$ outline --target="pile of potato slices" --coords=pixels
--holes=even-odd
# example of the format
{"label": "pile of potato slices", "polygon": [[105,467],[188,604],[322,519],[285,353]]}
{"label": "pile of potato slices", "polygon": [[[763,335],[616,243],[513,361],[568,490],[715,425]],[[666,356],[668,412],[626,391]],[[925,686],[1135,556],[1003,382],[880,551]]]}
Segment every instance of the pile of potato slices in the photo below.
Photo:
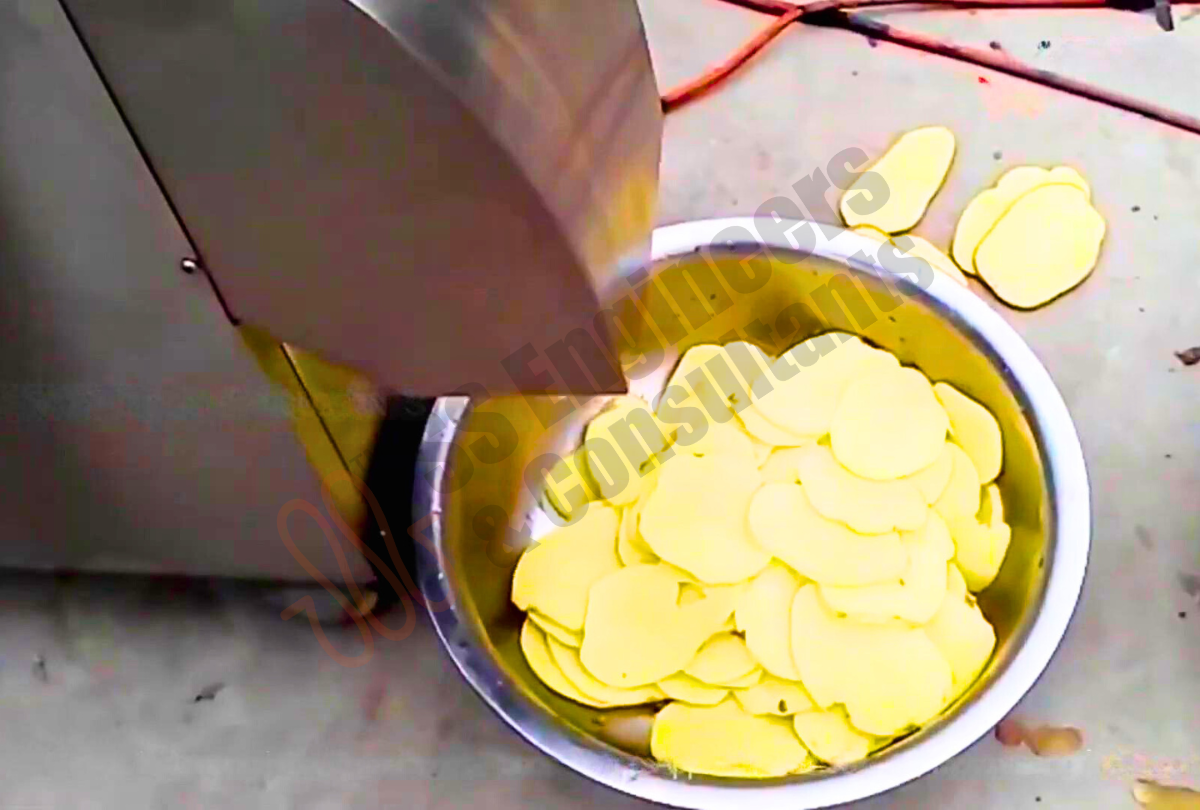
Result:
{"label": "pile of potato slices", "polygon": [[[947,128],[930,125],[903,134],[869,169],[871,176],[864,175],[841,197],[840,212],[846,225],[881,242],[891,241],[904,253],[924,259],[937,271],[967,286],[966,274],[977,276],[1005,303],[1024,310],[1041,306],[1080,284],[1095,267],[1106,229],[1104,220],[1092,205],[1090,186],[1078,172],[1064,165],[1050,169],[1022,165],[1003,173],[994,186],[978,194],[965,208],[955,230],[949,256],[927,240],[907,232],[917,225],[944,181],[955,155],[955,138]],[[886,185],[887,197],[881,206],[874,198],[880,179]]]}
{"label": "pile of potato slices", "polygon": [[[582,447],[546,476],[545,500],[564,524],[524,551],[513,576],[512,599],[527,614],[519,642],[532,671],[551,691],[592,708],[658,705],[650,748],[655,759],[685,773],[761,779],[854,762],[937,716],[971,685],[992,655],[996,635],[971,595],[993,582],[1011,538],[995,479],[1002,469],[1001,430],[989,410],[945,382],[933,384],[922,373],[852,335],[830,332],[798,344],[775,359],[749,343],[695,346],[685,354],[656,404],[622,396],[588,425]],[[630,434],[645,436],[637,451],[620,455],[625,476],[601,468],[590,449],[602,440],[627,449]],[[633,424],[659,430],[630,433]],[[703,411],[700,424],[686,409]]]}

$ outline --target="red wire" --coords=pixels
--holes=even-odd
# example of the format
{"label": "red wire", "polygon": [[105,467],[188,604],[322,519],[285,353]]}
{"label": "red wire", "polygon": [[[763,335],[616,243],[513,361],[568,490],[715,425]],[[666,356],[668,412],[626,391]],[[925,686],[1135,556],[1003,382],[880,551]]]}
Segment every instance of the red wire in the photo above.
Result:
{"label": "red wire", "polygon": [[[841,28],[893,43],[988,68],[1130,112],[1200,136],[1200,119],[1146,102],[1139,99],[1026,65],[1006,53],[962,46],[928,35],[906,31],[859,14],[843,11],[848,8],[909,4],[904,0],[819,0],[799,6],[783,0],[723,0],[728,3],[779,16],[772,25],[760,32],[728,59],[691,81],[670,91],[662,97],[664,111],[671,111],[715,88],[793,22],[802,21],[810,24]],[[1111,7],[1108,0],[918,0],[920,5],[959,8],[1096,8]],[[1174,0],[1178,4],[1200,2],[1196,0]]]}

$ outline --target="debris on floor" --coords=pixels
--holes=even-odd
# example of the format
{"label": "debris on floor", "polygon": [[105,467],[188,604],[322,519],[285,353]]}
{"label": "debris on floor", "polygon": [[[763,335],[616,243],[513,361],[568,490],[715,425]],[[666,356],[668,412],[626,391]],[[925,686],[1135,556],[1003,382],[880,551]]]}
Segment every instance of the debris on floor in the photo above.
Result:
{"label": "debris on floor", "polygon": [[1174,353],[1185,366],[1191,366],[1200,363],[1200,346],[1196,346],[1180,351]]}

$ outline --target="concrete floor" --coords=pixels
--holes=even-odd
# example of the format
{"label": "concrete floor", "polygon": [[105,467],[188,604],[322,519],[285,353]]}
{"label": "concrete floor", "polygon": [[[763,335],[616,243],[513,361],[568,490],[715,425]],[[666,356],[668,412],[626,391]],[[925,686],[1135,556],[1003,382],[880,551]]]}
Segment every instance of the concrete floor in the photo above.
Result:
{"label": "concrete floor", "polygon": [[[1088,177],[1110,229],[1101,265],[1081,288],[1040,312],[1021,314],[996,306],[1042,357],[1076,417],[1092,477],[1096,531],[1085,596],[1057,658],[1017,711],[1031,721],[1076,726],[1084,731],[1085,749],[1068,759],[1041,759],[986,739],[923,779],[859,807],[1133,808],[1128,786],[1139,776],[1200,787],[1200,371],[1181,367],[1172,351],[1200,344],[1195,226],[1200,220],[1200,139],[1151,122],[974,68],[836,31],[795,27],[721,91],[672,115],[666,123],[659,222],[750,212],[849,145],[877,154],[901,131],[930,122],[950,126],[960,139],[955,166],[917,233],[945,246],[961,206],[1003,169],[1021,163],[1070,163]],[[280,622],[278,604],[247,584],[103,577],[55,578],[10,574],[0,577],[0,809],[114,807],[413,808],[646,806],[575,776],[523,743],[492,716],[452,669],[424,620],[401,642],[376,641],[372,660],[352,670],[334,663],[303,618]],[[1200,115],[1200,94],[1180,69],[1200,59],[1200,21],[1177,9],[1177,31],[1163,34],[1149,16],[1115,12],[889,12],[889,22],[982,45],[993,40],[1025,60]],[[764,24],[762,17],[710,0],[644,0],[644,11],[657,71],[664,88],[700,71]],[[362,650],[357,630],[326,627],[330,642],[351,656]]]}

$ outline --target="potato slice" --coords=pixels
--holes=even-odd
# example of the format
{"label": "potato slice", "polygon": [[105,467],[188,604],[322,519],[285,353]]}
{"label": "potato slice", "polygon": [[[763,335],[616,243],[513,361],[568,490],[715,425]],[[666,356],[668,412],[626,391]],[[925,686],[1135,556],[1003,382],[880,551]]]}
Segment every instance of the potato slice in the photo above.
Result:
{"label": "potato slice", "polygon": [[827,446],[812,445],[795,452],[798,477],[811,503],[824,517],[844,523],[856,532],[863,534],[878,534],[894,530],[915,531],[925,524],[928,507],[919,489],[908,480],[876,481],[858,477],[840,465]]}
{"label": "potato slice", "polygon": [[934,384],[934,392],[949,417],[951,435],[971,460],[982,484],[989,483],[999,475],[1002,463],[1002,438],[999,423],[988,409],[945,382]]}
{"label": "potato slice", "polygon": [[676,452],[700,456],[722,455],[727,456],[739,456],[751,460],[756,468],[759,464],[753,441],[748,433],[742,430],[737,420],[731,418],[725,423],[709,420],[702,435],[689,446],[675,445]]}
{"label": "potato slice", "polygon": [[729,696],[730,690],[724,687],[715,687],[701,682],[683,673],[678,673],[658,682],[658,686],[670,699],[699,706],[713,706],[723,701]]}
{"label": "potato slice", "polygon": [[[864,180],[860,180],[844,193],[840,205],[840,213],[848,226],[869,225],[889,234],[896,234],[911,229],[922,217],[929,203],[941,186],[952,162],[955,150],[954,134],[944,127],[929,125],[903,134],[869,170],[883,177],[890,194],[882,206],[870,206],[872,192]],[[856,208],[876,209],[861,214]]]}
{"label": "potato slice", "polygon": [[747,434],[760,441],[775,447],[799,447],[816,441],[816,437],[799,435],[786,430],[771,422],[751,403],[738,413],[738,417],[743,428]]}
{"label": "potato slice", "polygon": [[936,614],[945,599],[948,562],[954,555],[955,548],[946,524],[936,512],[930,512],[927,523],[918,532],[904,532],[901,537],[909,556],[908,565],[898,581],[850,588],[820,585],[820,595],[830,608],[859,621],[878,623],[898,618],[916,624],[925,624]]}
{"label": "potato slice", "polygon": [[714,455],[702,457],[679,455],[661,468],[655,490],[651,495],[641,516],[641,533],[654,553],[664,560],[683,569],[703,582],[714,584],[741,582],[755,575],[767,565],[771,556],[757,545],[749,533],[746,517],[750,502],[761,480],[753,458],[734,455]]}
{"label": "potato slice", "polygon": [[548,635],[546,641],[552,660],[570,682],[581,692],[596,700],[614,707],[640,705],[665,700],[666,696],[657,686],[651,685],[630,689],[610,686],[598,680],[583,667],[578,650],[565,645]]}
{"label": "potato slice", "polygon": [[797,714],[792,718],[795,732],[807,749],[819,760],[833,766],[848,765],[866,757],[870,750],[872,739],[852,727],[843,712],[835,710],[831,711],[813,710]]}
{"label": "potato slice", "polygon": [[910,475],[934,463],[942,451],[949,425],[947,415],[939,403],[927,378],[916,369],[892,367],[876,370],[863,376],[848,387],[838,406],[830,427],[831,448],[838,462],[848,470],[864,478],[884,480]]}
{"label": "potato slice", "polygon": [[567,526],[554,530],[539,543],[526,550],[518,561],[513,577],[512,600],[522,610],[535,610],[570,631],[578,631],[583,628],[588,599],[588,591],[591,585],[622,566],[616,552],[616,537],[619,519],[615,509],[594,502],[581,519]]}
{"label": "potato slice", "polygon": [[770,676],[766,676],[757,684],[749,688],[734,690],[733,695],[745,711],[755,715],[789,716],[812,709],[814,705],[801,684],[795,681],[788,681]]}
{"label": "potato slice", "polygon": [[946,519],[956,546],[955,560],[971,592],[979,592],[988,587],[996,577],[1005,557],[1011,538],[1011,528],[1004,522],[989,524],[980,523],[973,515]]}
{"label": "potato slice", "polygon": [[949,483],[954,467],[954,457],[951,443],[947,442],[935,462],[927,467],[901,479],[913,483],[921,492],[927,504],[932,505],[940,498]]}
{"label": "potato slice", "polygon": [[1010,170],[1003,175],[994,187],[980,193],[967,206],[958,222],[951,247],[952,256],[956,264],[967,274],[975,275],[974,260],[975,251],[984,237],[1017,198],[1037,187],[1051,183],[1062,183],[1075,186],[1090,197],[1090,188],[1079,174],[1068,167],[1058,167],[1050,171],[1034,166],[1022,166]]}
{"label": "potato slice", "polygon": [[952,473],[943,493],[932,507],[947,520],[959,518],[974,518],[980,508],[980,485],[979,476],[969,456],[958,445],[948,444],[949,452],[953,459]]}
{"label": "potato slice", "polygon": [[527,615],[533,622],[547,637],[552,638],[570,647],[578,649],[582,643],[582,633],[569,630],[548,617],[542,615],[536,611],[530,611]]}
{"label": "potato slice", "polygon": [[976,248],[974,262],[977,273],[999,298],[1014,307],[1028,309],[1043,305],[1081,283],[1094,268],[1105,232],[1105,222],[1081,190],[1071,185],[1053,184],[1039,187],[1019,198],[997,222]]}
{"label": "potato slice", "polygon": [[962,574],[956,566],[950,565],[946,593],[943,604],[932,619],[923,629],[949,663],[953,677],[955,698],[965,692],[976,679],[990,658],[996,643],[995,631],[978,607],[967,595],[967,587]]}
{"label": "potato slice", "polygon": [[758,667],[758,663],[751,654],[742,638],[732,633],[719,633],[711,638],[701,647],[696,656],[684,669],[684,673],[704,683],[715,685],[736,681],[751,673]]}
{"label": "potato slice", "polygon": [[794,733],[791,721],[780,718],[757,716],[745,712],[736,700],[728,699],[714,707],[701,707],[680,703],[671,703],[661,710],[655,718],[651,741],[651,751],[655,759],[688,773],[728,777],[768,778],[786,775],[802,767],[808,754]]}
{"label": "potato slice", "polygon": [[965,276],[955,263],[944,253],[931,243],[919,236],[909,234],[893,238],[893,242],[905,255],[922,259],[936,271],[948,276],[961,285],[966,287],[968,283]]}
{"label": "potato slice", "polygon": [[638,565],[621,569],[604,577],[592,586],[589,596],[583,643],[580,650],[582,664],[598,679],[610,685],[631,688],[652,684],[679,672],[691,662],[702,645],[721,628],[732,613],[742,591],[736,588],[714,589],[703,599],[687,605],[679,605],[680,585],[690,582],[686,575],[668,565]]}
{"label": "potato slice", "polygon": [[768,672],[781,679],[793,681],[800,679],[791,654],[790,612],[793,599],[801,584],[799,577],[779,561],[774,561],[756,576],[740,599],[735,611],[736,629],[744,634],[746,645],[754,659]]}
{"label": "potato slice", "polygon": [[520,633],[520,646],[526,660],[536,677],[550,690],[562,696],[581,704],[595,708],[605,708],[609,705],[590,697],[574,686],[554,663],[549,652],[545,635],[536,625],[528,615]]}
{"label": "potato slice", "polygon": [[760,468],[767,461],[774,449],[774,446],[763,441],[749,434],[751,441],[756,465]]}
{"label": "potato slice", "polygon": [[949,665],[923,630],[899,622],[869,624],[838,618],[821,603],[816,585],[804,585],[797,594],[792,609],[792,650],[802,681],[818,708],[828,708],[836,703],[843,703],[854,726],[866,733],[889,737],[932,719],[946,704],[952,692],[952,676]]}
{"label": "potato slice", "polygon": [[[799,436],[819,437],[829,431],[831,422],[844,393],[855,380],[885,368],[897,368],[900,364],[892,354],[871,347],[855,336],[832,331],[804,341],[788,350],[773,365],[773,370],[787,364],[787,370],[774,371],[775,388],[767,392],[761,384],[753,392],[753,404],[766,419],[790,433]],[[785,380],[786,373],[794,374]]]}
{"label": "potato slice", "polygon": [[897,533],[866,536],[857,534],[842,524],[826,519],[815,510],[801,486],[792,484],[765,484],[755,495],[750,505],[749,524],[758,543],[802,575],[823,584],[851,586],[866,585],[898,578],[907,565],[907,553]]}
{"label": "potato slice", "polygon": [[[796,484],[800,483],[799,470],[799,464],[806,448],[787,447],[775,449],[766,461],[758,468],[765,483],[785,483]],[[817,446],[813,444],[808,447]]]}
{"label": "potato slice", "polygon": [[[600,497],[616,507],[634,502],[641,490],[641,468],[651,457],[665,449],[669,443],[668,429],[656,420],[647,402],[633,396],[623,396],[615,399],[608,408],[591,420],[584,430],[584,445],[601,439],[612,448],[623,469],[619,471],[607,471],[612,477],[607,477],[600,471],[586,468],[589,482]],[[594,457],[589,456],[588,463],[592,463]]]}
{"label": "potato slice", "polygon": [[[687,392],[686,398],[673,400],[675,409],[685,407],[699,407],[709,422],[720,422],[723,415],[709,411],[715,408],[735,409],[747,405],[751,385],[769,366],[771,359],[758,347],[743,340],[724,345],[700,344],[691,347],[684,353],[663,390],[677,385]],[[686,378],[698,369],[703,369],[704,378],[696,384]],[[661,398],[656,403],[656,412],[661,413]],[[722,364],[729,373],[721,371]]]}
{"label": "potato slice", "polygon": [[996,483],[990,483],[984,489],[984,495],[978,515],[980,523],[997,524],[1005,521],[1005,513],[1000,491]]}

